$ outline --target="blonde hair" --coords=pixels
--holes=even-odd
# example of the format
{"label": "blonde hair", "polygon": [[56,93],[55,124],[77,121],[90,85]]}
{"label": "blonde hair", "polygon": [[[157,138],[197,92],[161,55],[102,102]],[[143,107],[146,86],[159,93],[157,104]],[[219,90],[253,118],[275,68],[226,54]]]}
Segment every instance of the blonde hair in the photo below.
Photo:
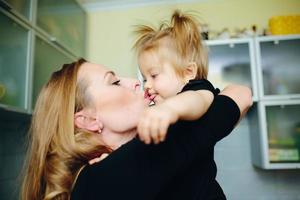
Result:
{"label": "blonde hair", "polygon": [[208,70],[208,64],[207,51],[204,45],[203,45],[199,28],[200,28],[198,21],[191,15],[183,14],[180,11],[176,10],[173,14],[171,18],[170,24],[162,23],[156,31],[156,29],[146,25],[141,25],[137,26],[135,32],[138,36],[137,40],[133,47],[136,51],[138,56],[145,52],[153,51],[158,53],[158,55],[171,62],[175,68],[176,72],[180,75],[182,75],[184,68],[188,66],[190,62],[195,62],[197,66],[197,72],[196,79],[200,79],[207,78]]}
{"label": "blonde hair", "polygon": [[24,169],[24,178],[22,186],[21,197],[22,200],[31,200],[70,199],[71,190],[76,178],[81,168],[91,159],[111,151],[99,140],[96,134],[78,129],[74,125],[74,113],[89,105],[89,94],[85,93],[88,81],[77,80],[78,71],[81,65],[86,62],[83,58],[76,62],[63,65],[62,69],[53,73],[48,83],[44,86],[39,95],[32,118],[29,134],[29,139],[30,143],[27,154],[27,161]]}

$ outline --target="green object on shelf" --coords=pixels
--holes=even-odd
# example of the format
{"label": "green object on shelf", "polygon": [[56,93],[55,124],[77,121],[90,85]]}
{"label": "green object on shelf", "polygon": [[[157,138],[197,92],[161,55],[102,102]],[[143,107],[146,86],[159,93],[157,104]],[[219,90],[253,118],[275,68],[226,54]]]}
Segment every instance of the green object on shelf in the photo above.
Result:
{"label": "green object on shelf", "polygon": [[299,150],[295,148],[293,149],[279,149],[275,148],[273,149],[269,149],[269,153],[270,161],[272,162],[289,161],[299,161]]}
{"label": "green object on shelf", "polygon": [[6,87],[2,84],[0,82],[0,103],[3,96],[4,96],[6,91]]}

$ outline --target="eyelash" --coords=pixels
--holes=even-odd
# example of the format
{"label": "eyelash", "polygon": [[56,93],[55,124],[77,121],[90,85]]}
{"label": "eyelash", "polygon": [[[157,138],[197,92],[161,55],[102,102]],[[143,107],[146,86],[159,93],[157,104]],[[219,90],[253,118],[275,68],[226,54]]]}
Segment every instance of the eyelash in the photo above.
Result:
{"label": "eyelash", "polygon": [[[154,79],[158,76],[158,74],[157,74],[150,75],[151,78]],[[147,79],[143,79],[143,83],[147,82]]]}
{"label": "eyelash", "polygon": [[120,83],[120,80],[118,80],[114,82],[113,81],[112,85],[118,85],[119,87]]}

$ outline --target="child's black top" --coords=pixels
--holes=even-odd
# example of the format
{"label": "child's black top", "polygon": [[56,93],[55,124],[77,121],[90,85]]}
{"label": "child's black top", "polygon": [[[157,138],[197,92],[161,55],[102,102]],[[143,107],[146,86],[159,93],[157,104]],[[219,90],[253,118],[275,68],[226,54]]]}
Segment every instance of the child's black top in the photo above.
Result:
{"label": "child's black top", "polygon": [[[213,151],[215,143],[231,132],[240,117],[240,112],[238,107],[232,99],[226,96],[220,95],[216,95],[212,104],[206,114],[198,120],[192,121],[179,121],[169,127],[167,137],[165,141],[157,145],[146,145],[136,138],[125,144],[110,154],[107,158],[100,162],[91,166],[86,166],[81,172],[72,191],[71,200],[91,200],[95,199],[106,200],[147,200],[162,199],[167,200],[178,199],[182,199],[186,200],[191,199],[210,199],[211,194],[217,193],[214,197],[218,198],[218,194],[224,194],[215,180],[216,168],[213,158]],[[209,82],[204,80],[190,82],[183,90],[192,90],[207,89],[215,93],[215,90]]]}

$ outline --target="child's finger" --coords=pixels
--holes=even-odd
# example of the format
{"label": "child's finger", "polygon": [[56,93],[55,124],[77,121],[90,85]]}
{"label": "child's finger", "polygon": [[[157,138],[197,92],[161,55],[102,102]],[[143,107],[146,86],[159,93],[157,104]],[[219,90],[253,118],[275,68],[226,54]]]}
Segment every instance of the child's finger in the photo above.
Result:
{"label": "child's finger", "polygon": [[158,137],[159,133],[159,120],[154,120],[152,123],[150,128],[151,130],[150,129],[151,133],[150,134],[151,138],[155,144],[158,144],[159,142],[159,135]]}
{"label": "child's finger", "polygon": [[159,135],[160,141],[164,141],[165,137],[167,133],[167,129],[169,125],[169,123],[165,121],[161,121],[159,132]]}
{"label": "child's finger", "polygon": [[151,124],[149,120],[146,120],[144,126],[143,134],[144,138],[144,142],[147,144],[150,144],[151,142]]}
{"label": "child's finger", "polygon": [[140,140],[147,144],[149,143],[149,139],[148,136],[149,134],[147,130],[147,123],[146,121],[148,120],[143,119],[143,121],[142,119],[138,125],[138,132]]}
{"label": "child's finger", "polygon": [[158,144],[160,142],[159,138],[158,133],[155,133],[152,135],[152,139],[155,144]]}
{"label": "child's finger", "polygon": [[137,127],[137,130],[139,138],[141,141],[144,141],[142,130],[143,130],[142,127],[142,122],[140,121]]}
{"label": "child's finger", "polygon": [[93,165],[93,164],[98,162],[102,160],[101,157],[101,156],[88,161],[89,165]]}

